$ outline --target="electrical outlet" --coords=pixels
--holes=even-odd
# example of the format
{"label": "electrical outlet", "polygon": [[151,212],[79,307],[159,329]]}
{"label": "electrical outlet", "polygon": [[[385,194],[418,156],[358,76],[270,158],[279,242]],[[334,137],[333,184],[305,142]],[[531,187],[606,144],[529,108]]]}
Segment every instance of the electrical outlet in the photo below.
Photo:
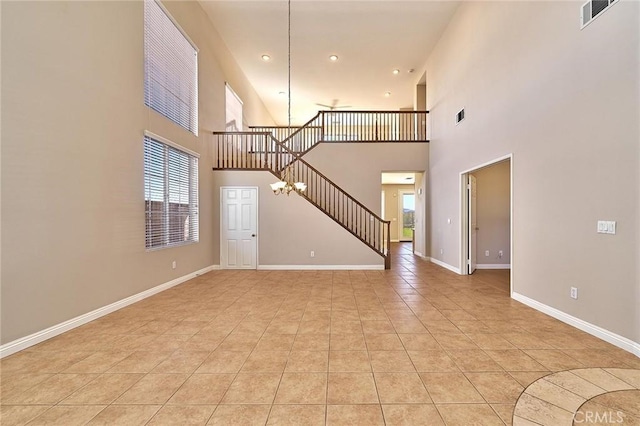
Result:
{"label": "electrical outlet", "polygon": [[570,292],[570,297],[574,299],[578,299],[578,289],[575,287],[571,287]]}
{"label": "electrical outlet", "polygon": [[172,263],[172,269],[176,269],[177,265],[177,262],[174,260]]}
{"label": "electrical outlet", "polygon": [[315,257],[315,251],[311,251],[310,253],[310,257],[312,258]]}
{"label": "electrical outlet", "polygon": [[490,252],[491,251],[487,250],[485,252],[485,257],[489,257],[490,256]]}
{"label": "electrical outlet", "polygon": [[503,256],[503,251],[501,250],[499,251],[498,252],[498,258],[502,258]]}

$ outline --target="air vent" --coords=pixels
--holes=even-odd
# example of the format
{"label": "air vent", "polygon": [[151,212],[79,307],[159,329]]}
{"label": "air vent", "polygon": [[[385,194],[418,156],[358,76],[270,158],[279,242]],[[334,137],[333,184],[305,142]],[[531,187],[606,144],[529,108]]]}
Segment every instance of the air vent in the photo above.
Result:
{"label": "air vent", "polygon": [[583,28],[609,8],[613,4],[618,2],[620,0],[591,0],[586,3],[582,5],[581,12],[581,29]]}
{"label": "air vent", "polygon": [[465,113],[464,109],[461,109],[456,115],[456,124],[460,123],[465,117]]}

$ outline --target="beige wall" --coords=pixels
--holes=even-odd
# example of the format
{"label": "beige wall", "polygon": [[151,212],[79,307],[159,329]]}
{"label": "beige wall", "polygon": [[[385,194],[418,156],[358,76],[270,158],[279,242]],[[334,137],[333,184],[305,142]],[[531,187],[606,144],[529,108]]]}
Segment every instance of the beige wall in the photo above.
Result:
{"label": "beige wall", "polygon": [[[477,233],[477,262],[480,266],[484,264],[497,265],[510,265],[510,161],[504,161],[497,164],[472,172],[472,175],[476,177],[477,193],[477,224],[479,229]],[[503,256],[499,258],[499,251],[503,251]],[[484,255],[489,249],[489,256]]]}
{"label": "beige wall", "polygon": [[388,184],[386,185],[382,185],[382,189],[385,193],[385,220],[391,221],[391,241],[399,241],[400,230],[402,221],[402,212],[400,206],[399,190],[408,191],[415,191],[415,187],[414,184],[404,185],[394,185]]}
{"label": "beige wall", "polygon": [[[9,342],[219,262],[217,236],[218,189],[211,168],[209,130],[224,128],[224,82],[228,80],[243,98],[247,118],[271,125],[272,121],[197,2],[167,2],[167,7],[199,48],[199,97],[200,137],[195,136],[148,109],[143,104],[143,2],[2,2],[2,37],[2,270],[1,343]],[[151,131],[200,153],[200,243],[181,247],[148,252],[144,251],[143,154],[143,130]],[[174,259],[178,268],[170,268]]]}
{"label": "beige wall", "polygon": [[[638,63],[640,2],[621,0],[583,30],[579,30],[579,2],[469,2],[461,5],[426,65],[431,128],[430,165],[432,256],[460,268],[460,173],[513,152],[513,251],[512,268],[513,290],[532,299],[640,343],[639,286],[639,154],[639,68]],[[617,220],[617,235],[596,234],[597,219]],[[467,118],[457,126],[453,123],[455,113],[464,106]],[[569,298],[569,287],[579,287],[579,300]]]}

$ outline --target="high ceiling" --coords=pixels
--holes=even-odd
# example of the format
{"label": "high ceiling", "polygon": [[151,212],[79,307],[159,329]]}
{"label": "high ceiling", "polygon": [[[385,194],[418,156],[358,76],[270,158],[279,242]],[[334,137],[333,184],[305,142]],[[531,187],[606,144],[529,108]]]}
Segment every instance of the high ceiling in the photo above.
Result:
{"label": "high ceiling", "polygon": [[[291,7],[291,76],[292,124],[301,124],[313,117],[321,107],[315,104],[347,106],[354,110],[396,110],[413,106],[415,87],[421,79],[421,71],[429,54],[449,22],[459,3],[452,1],[362,1],[294,0]],[[201,0],[201,4],[236,60],[279,125],[287,125],[287,2],[279,0],[245,1],[207,1]],[[330,61],[330,55],[338,55],[338,61]],[[262,59],[264,54],[271,56],[269,62]],[[393,74],[394,69],[400,70],[398,74]]]}

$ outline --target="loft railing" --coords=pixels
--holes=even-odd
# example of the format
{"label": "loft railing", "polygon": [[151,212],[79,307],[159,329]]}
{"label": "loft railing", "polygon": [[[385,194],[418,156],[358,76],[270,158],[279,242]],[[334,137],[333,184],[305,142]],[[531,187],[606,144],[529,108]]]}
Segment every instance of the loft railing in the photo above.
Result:
{"label": "loft railing", "polygon": [[257,126],[250,129],[259,132],[269,132],[276,139],[281,142],[294,153],[304,154],[321,142],[330,142],[353,143],[363,142],[367,143],[376,142],[428,142],[426,125],[428,111],[320,111],[317,115],[302,126],[289,128],[281,126]]}
{"label": "loft railing", "polygon": [[274,138],[270,132],[214,132],[214,139],[216,146],[213,151],[214,156],[213,160],[214,170],[266,170],[279,177],[288,166],[294,178],[307,184],[307,189],[300,195],[385,259],[385,269],[390,269],[390,221],[385,221],[304,160],[295,152]]}

